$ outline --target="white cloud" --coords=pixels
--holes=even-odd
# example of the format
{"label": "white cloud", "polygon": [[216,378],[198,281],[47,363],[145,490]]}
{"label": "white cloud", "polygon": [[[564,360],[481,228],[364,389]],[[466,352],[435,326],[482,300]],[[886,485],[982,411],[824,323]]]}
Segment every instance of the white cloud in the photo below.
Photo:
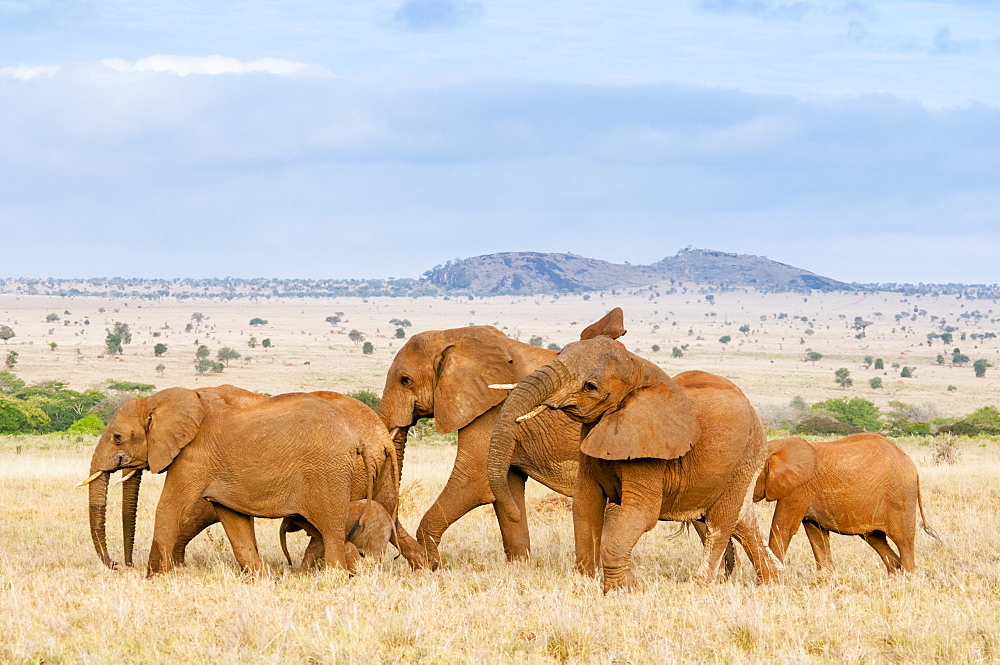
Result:
{"label": "white cloud", "polygon": [[121,58],[113,58],[102,60],[102,64],[110,68],[123,73],[142,72],[172,73],[181,76],[192,74],[212,75],[225,74],[244,74],[262,72],[277,75],[289,75],[302,73],[312,68],[304,63],[274,58],[265,58],[249,61],[242,61],[236,58],[213,55],[205,57],[169,55],[153,55],[130,62]]}
{"label": "white cloud", "polygon": [[9,66],[0,68],[0,76],[3,76],[26,81],[41,76],[51,77],[60,70],[60,66],[48,66],[44,65],[36,66],[32,66],[21,64],[15,66]]}

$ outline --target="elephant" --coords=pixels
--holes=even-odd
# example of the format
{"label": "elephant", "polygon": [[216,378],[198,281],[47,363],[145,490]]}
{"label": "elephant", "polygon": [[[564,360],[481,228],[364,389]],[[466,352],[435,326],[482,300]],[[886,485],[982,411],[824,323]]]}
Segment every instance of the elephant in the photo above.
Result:
{"label": "elephant", "polygon": [[[290,393],[269,398],[226,385],[217,389],[195,390],[172,388],[124,403],[112,417],[93,453],[90,478],[90,529],[98,555],[106,565],[114,567],[107,550],[104,526],[108,478],[116,469],[149,469],[152,473],[168,472],[156,511],[153,542],[146,573],[150,575],[170,571],[181,543],[205,527],[207,508],[215,510],[213,520],[221,521],[240,565],[256,574],[264,571],[255,540],[252,516],[275,517],[302,515],[333,545],[325,548],[325,561],[332,566],[346,567],[345,537],[349,501],[376,495],[395,512],[398,478],[394,447],[383,424],[369,407],[351,398],[334,393],[323,396],[306,393]],[[126,481],[123,518],[127,564],[131,559],[140,472]]]}
{"label": "elephant", "polygon": [[[421,565],[436,569],[441,563],[438,545],[447,528],[474,508],[495,501],[487,479],[486,466],[490,435],[509,387],[556,356],[556,351],[532,346],[513,339],[491,326],[470,326],[464,328],[428,331],[413,335],[396,354],[388,371],[378,412],[394,436],[400,469],[402,468],[408,429],[421,418],[433,416],[439,433],[458,431],[456,459],[445,487],[422,518],[416,532]],[[543,414],[517,431],[506,481],[521,514],[515,522],[496,512],[507,560],[527,559],[530,551],[530,537],[524,507],[524,488],[528,477],[561,494],[572,496],[575,487],[580,425],[558,410]],[[625,335],[622,310],[616,307],[599,321],[586,328],[582,335]]]}
{"label": "elephant", "polygon": [[[389,543],[393,532],[394,520],[382,505],[376,501],[357,500],[349,503],[346,532],[348,568],[354,571],[357,559],[372,556],[381,556]],[[300,566],[300,571],[315,567],[324,557],[323,541],[320,532],[301,516],[284,517],[281,523],[279,534],[280,546],[288,564],[292,566],[292,560],[287,547],[286,533],[304,529],[311,538]]]}
{"label": "elephant", "polygon": [[[770,532],[769,548],[783,562],[790,541],[801,523],[805,529],[819,570],[832,570],[829,532],[859,536],[875,550],[889,573],[914,570],[914,547],[917,511],[919,511],[924,532],[940,540],[927,523],[922,503],[917,468],[909,456],[891,441],[877,434],[859,433],[831,442],[810,442],[798,437],[769,441],[767,459],[755,486],[754,501],[776,501]],[[897,545],[898,555],[888,542],[887,537]]]}
{"label": "elephant", "polygon": [[[488,456],[488,478],[499,512],[516,523],[522,512],[506,481],[518,431],[531,419],[557,409],[582,425],[578,448],[579,468],[574,492],[573,517],[577,571],[592,576],[602,567],[604,593],[635,584],[629,565],[632,550],[639,537],[661,520],[688,521],[704,518],[706,534],[703,555],[694,579],[702,582],[714,579],[729,538],[734,535],[748,553],[760,582],[776,582],[784,566],[767,549],[751,503],[755,480],[765,461],[766,441],[761,421],[743,393],[728,379],[701,371],[687,371],[672,378],[652,362],[631,353],[617,340],[600,335],[566,345],[553,360],[521,380],[504,401],[491,438]],[[621,505],[613,528],[603,528],[607,503]]]}

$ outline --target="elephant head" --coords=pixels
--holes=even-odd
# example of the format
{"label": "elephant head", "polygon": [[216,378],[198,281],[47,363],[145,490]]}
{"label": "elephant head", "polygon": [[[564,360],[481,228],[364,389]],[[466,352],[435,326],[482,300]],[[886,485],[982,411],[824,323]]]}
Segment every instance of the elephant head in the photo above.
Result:
{"label": "elephant head", "polygon": [[817,454],[816,449],[807,441],[798,437],[784,438],[768,442],[768,452],[765,465],[756,482],[753,499],[756,503],[762,500],[773,501],[781,499],[805,483],[812,479],[816,472]]}
{"label": "elephant head", "polygon": [[110,474],[118,470],[124,470],[123,526],[126,565],[132,565],[132,557],[138,496],[142,469],[148,469],[156,474],[165,470],[184,446],[194,438],[206,413],[204,402],[196,391],[180,388],[170,388],[147,397],[130,400],[122,404],[112,417],[99,440],[92,457],[89,478],[79,484],[89,484],[89,512],[91,535],[98,555],[107,566],[114,568],[115,564],[108,555],[105,527],[107,496]]}
{"label": "elephant head", "polygon": [[[500,508],[512,522],[519,520],[519,511],[510,496],[506,478],[514,448],[514,436],[518,423],[548,408],[561,409],[571,418],[584,424],[581,431],[581,451],[591,457],[613,460],[640,458],[673,459],[685,454],[700,436],[700,429],[687,396],[664,371],[651,362],[631,353],[619,342],[606,335],[599,328],[590,331],[590,338],[569,344],[549,363],[539,368],[520,381],[507,398],[491,437],[488,464],[490,486]],[[624,330],[619,324],[613,331]]]}

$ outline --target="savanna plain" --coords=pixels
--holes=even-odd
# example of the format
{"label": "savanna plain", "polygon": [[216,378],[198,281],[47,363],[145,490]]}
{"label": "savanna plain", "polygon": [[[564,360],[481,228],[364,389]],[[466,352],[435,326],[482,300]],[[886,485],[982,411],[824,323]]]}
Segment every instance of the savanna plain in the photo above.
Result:
{"label": "savanna plain", "polygon": [[[86,491],[72,485],[86,476],[95,436],[51,434],[0,436],[0,661],[5,662],[755,662],[1000,662],[1000,511],[1000,445],[989,437],[959,438],[954,463],[935,463],[936,438],[911,436],[895,439],[918,465],[926,515],[942,542],[917,532],[915,574],[888,576],[873,550],[858,538],[832,535],[835,571],[819,574],[802,531],[792,540],[783,584],[759,587],[744,556],[733,578],[702,586],[691,582],[701,551],[696,535],[664,522],[640,539],[632,559],[638,588],[604,597],[598,580],[574,574],[571,501],[529,481],[527,506],[532,538],[531,560],[507,564],[491,507],[480,507],[449,528],[440,545],[444,566],[436,572],[411,571],[403,559],[367,560],[353,578],[336,569],[296,575],[289,570],[278,548],[277,521],[258,520],[258,541],[270,574],[261,580],[241,575],[219,524],[190,543],[186,567],[147,581],[144,568],[162,476],[147,477],[140,499],[135,568],[106,569],[92,550],[87,524]],[[59,381],[78,391],[113,380],[190,387],[228,383],[271,394],[301,390],[380,391],[393,354],[413,334],[425,330],[488,324],[526,342],[563,345],[614,306],[625,309],[626,346],[674,373],[699,368],[728,377],[742,388],[776,437],[802,406],[831,398],[865,398],[887,411],[900,401],[925,420],[960,416],[997,402],[1000,368],[976,377],[971,361],[1000,362],[1000,316],[997,301],[884,293],[768,294],[745,292],[653,292],[494,298],[158,299],[0,295],[0,321],[15,332],[0,352],[18,351],[14,373],[28,383]],[[407,447],[401,490],[401,521],[411,533],[446,481],[454,458],[454,437],[424,430]],[[196,348],[239,350],[220,374],[195,372]],[[128,324],[133,337],[119,356],[106,354],[105,337],[117,321]],[[112,554],[121,561],[120,528],[111,521],[109,537]],[[838,369],[847,368],[854,384],[844,388],[833,379]],[[306,537],[291,534],[292,557],[301,556]],[[108,516],[120,511],[120,493],[111,492]],[[771,507],[759,504],[761,523],[769,523]],[[970,360],[953,364],[954,347]],[[948,345],[937,336],[952,327]],[[884,360],[879,370],[865,356]]]}

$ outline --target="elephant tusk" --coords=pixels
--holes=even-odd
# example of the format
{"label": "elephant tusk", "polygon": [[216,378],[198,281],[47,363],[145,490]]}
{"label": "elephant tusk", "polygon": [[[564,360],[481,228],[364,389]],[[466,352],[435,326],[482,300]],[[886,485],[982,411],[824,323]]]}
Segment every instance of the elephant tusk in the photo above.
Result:
{"label": "elephant tusk", "polygon": [[538,415],[549,408],[545,405],[540,405],[528,413],[523,415],[516,418],[516,422],[523,422],[532,418]]}
{"label": "elephant tusk", "polygon": [[74,485],[74,487],[80,487],[88,485],[99,477],[105,472],[99,471],[93,474],[84,480],[79,482]]}
{"label": "elephant tusk", "polygon": [[127,480],[134,476],[139,469],[133,469],[126,474],[123,473],[122,477],[113,483],[111,484],[113,485],[117,484],[122,483]]}
{"label": "elephant tusk", "polygon": [[496,390],[513,390],[517,384],[489,384],[488,388]]}

